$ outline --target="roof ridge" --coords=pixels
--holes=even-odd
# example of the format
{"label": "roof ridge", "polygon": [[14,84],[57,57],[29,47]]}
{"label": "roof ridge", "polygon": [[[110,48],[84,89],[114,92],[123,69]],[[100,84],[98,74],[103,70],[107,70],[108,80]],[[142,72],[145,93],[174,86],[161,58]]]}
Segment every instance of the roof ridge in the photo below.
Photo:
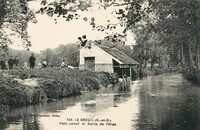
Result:
{"label": "roof ridge", "polygon": [[109,48],[108,46],[104,46],[100,45],[98,47],[102,49],[111,55],[116,58],[123,63],[128,64],[138,64],[138,62],[133,59],[133,58],[126,54],[122,51],[121,51],[117,48],[113,47],[115,48]]}
{"label": "roof ridge", "polygon": [[103,47],[110,49],[108,46],[102,45],[98,45],[96,46]]}
{"label": "roof ridge", "polygon": [[122,51],[121,52],[118,48],[114,47],[111,47],[111,48],[107,46],[103,45],[99,45],[100,47],[104,47],[110,50],[114,49],[115,50],[116,50],[121,53],[131,58],[131,57],[126,54]]}
{"label": "roof ridge", "polygon": [[121,51],[117,48],[112,48],[110,49],[114,49],[128,56],[127,54],[126,54],[122,51]]}

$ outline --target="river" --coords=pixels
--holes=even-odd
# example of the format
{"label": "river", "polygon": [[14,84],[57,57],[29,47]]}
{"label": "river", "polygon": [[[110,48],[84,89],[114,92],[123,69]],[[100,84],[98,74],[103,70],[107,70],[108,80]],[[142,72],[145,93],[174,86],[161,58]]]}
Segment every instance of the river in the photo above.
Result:
{"label": "river", "polygon": [[12,110],[7,113],[4,113],[4,117],[5,121],[3,122],[6,127],[2,130],[105,130],[103,129],[110,130],[200,130],[200,87],[191,84],[187,81],[179,74],[163,74],[165,75],[154,76],[150,76],[141,80],[134,80],[130,88],[124,91],[121,90],[117,87],[110,87],[102,89],[96,92],[87,93],[80,96],[65,98],[57,101],[39,104],[26,107],[17,108]]}

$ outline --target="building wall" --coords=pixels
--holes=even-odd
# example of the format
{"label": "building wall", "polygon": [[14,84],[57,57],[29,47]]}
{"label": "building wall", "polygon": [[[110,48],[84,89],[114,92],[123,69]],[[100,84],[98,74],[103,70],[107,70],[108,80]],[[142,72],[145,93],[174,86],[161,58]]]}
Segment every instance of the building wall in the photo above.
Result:
{"label": "building wall", "polygon": [[95,71],[98,71],[111,72],[112,74],[113,70],[113,65],[112,61],[113,57],[109,54],[104,51],[98,47],[97,46],[93,46],[89,49],[84,47],[80,49],[80,64],[79,68],[83,70],[84,68],[85,70],[85,57],[95,57]]}
{"label": "building wall", "polygon": [[96,64],[95,67],[95,71],[102,72],[100,71],[112,73],[114,72],[113,67],[113,65],[111,64]]}
{"label": "building wall", "polygon": [[[113,65],[111,64],[96,64],[95,67],[95,71],[100,72],[104,72],[113,73],[114,71],[113,69]],[[79,68],[80,70],[84,70],[85,68],[85,66],[84,65],[80,65]]]}
{"label": "building wall", "polygon": [[84,57],[95,57],[95,63],[98,64],[112,64],[112,56],[105,52],[103,50],[96,46],[92,46],[92,48],[88,49],[90,48],[86,48],[84,47],[80,49],[80,65],[83,65],[84,63]]}

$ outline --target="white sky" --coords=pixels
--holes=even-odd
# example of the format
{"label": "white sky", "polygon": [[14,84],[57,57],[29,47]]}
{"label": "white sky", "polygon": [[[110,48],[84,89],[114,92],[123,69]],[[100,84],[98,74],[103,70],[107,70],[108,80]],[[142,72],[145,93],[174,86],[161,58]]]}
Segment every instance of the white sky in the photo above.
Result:
{"label": "white sky", "polygon": [[[103,39],[106,35],[105,32],[98,31],[92,30],[92,28],[89,24],[89,22],[84,21],[81,17],[95,17],[95,23],[99,24],[100,25],[105,24],[106,26],[107,20],[110,20],[112,24],[113,23],[118,23],[118,21],[116,17],[112,14],[111,13],[114,8],[110,8],[105,10],[103,9],[98,9],[99,6],[93,6],[91,10],[87,11],[81,11],[77,13],[81,15],[82,16],[77,20],[73,20],[69,22],[65,21],[62,17],[57,20],[57,24],[55,24],[54,18],[52,18],[44,14],[43,15],[39,14],[36,15],[37,23],[29,23],[28,26],[28,34],[29,34],[32,46],[30,49],[32,51],[39,52],[42,50],[49,48],[55,48],[62,44],[75,43],[79,40],[77,38],[80,36],[86,35],[89,40]],[[133,44],[134,42],[133,34],[132,33],[128,33],[127,41],[126,44]],[[41,2],[32,2],[28,5],[33,9],[39,9],[40,3]],[[14,40],[14,45],[11,47],[17,49],[21,49],[20,44],[20,40]],[[115,30],[115,32],[122,32],[123,28],[120,27]],[[110,34],[113,32],[109,32]]]}

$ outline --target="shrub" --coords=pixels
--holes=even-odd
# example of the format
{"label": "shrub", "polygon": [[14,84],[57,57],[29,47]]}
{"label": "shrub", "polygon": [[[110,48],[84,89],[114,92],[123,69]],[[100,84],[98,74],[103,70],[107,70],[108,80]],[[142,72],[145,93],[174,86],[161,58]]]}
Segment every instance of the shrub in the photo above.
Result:
{"label": "shrub", "polygon": [[31,96],[31,103],[34,104],[44,101],[48,100],[47,99],[46,93],[45,93],[43,89],[39,87],[35,87]]}
{"label": "shrub", "polygon": [[5,106],[7,105],[11,107],[15,107],[24,105],[28,104],[28,103],[30,99],[25,90],[23,87],[15,86],[16,85],[20,85],[18,84],[14,84],[14,85],[10,87],[10,86],[6,84],[2,84],[0,88],[1,88],[0,97],[1,97],[0,102],[1,104]]}
{"label": "shrub", "polygon": [[185,70],[182,72],[184,77],[191,82],[196,84],[200,84],[200,70],[194,69],[195,70],[192,70],[188,71],[190,70]]}
{"label": "shrub", "polygon": [[73,70],[65,68],[47,68],[43,69],[37,69],[17,70],[19,71],[14,70],[9,72],[10,74],[15,75],[20,78],[22,79],[34,77],[38,78],[39,84],[39,88],[33,90],[27,91],[31,97],[29,97],[31,103],[36,103],[40,102],[44,99],[46,98],[49,100],[57,99],[63,97],[65,97],[73,95],[80,95],[82,91],[88,91],[97,90],[99,89],[101,85],[106,86],[110,83],[108,73],[100,72],[98,72],[100,73],[83,70],[85,71]]}
{"label": "shrub", "polygon": [[148,70],[142,68],[138,68],[139,76],[139,78],[147,77],[148,73]]}

